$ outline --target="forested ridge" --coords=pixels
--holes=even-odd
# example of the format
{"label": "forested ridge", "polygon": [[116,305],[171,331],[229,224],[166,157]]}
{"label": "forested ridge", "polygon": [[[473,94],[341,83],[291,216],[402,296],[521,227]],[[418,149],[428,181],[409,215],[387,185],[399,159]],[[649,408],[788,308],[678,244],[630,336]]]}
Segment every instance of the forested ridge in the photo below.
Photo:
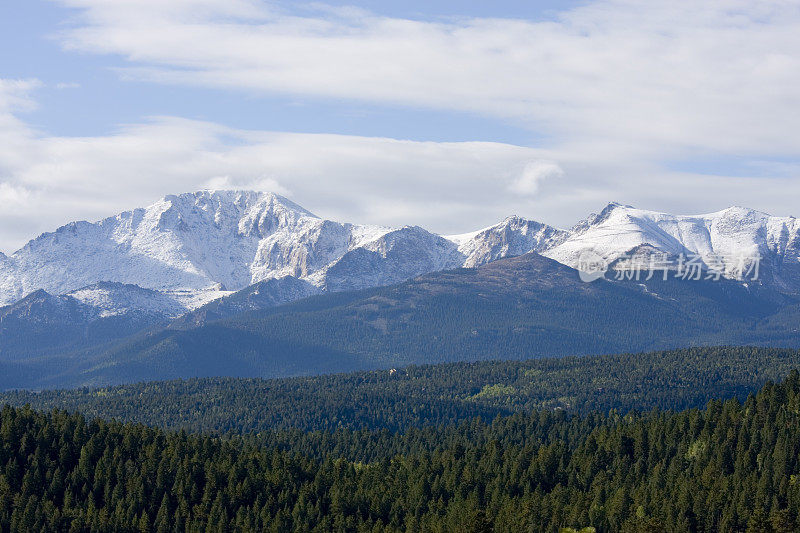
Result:
{"label": "forested ridge", "polygon": [[[576,270],[535,254],[499,260],[473,269],[459,269],[426,275],[394,286],[314,296],[272,308],[238,314],[217,320],[215,313],[179,320],[165,328],[149,329],[124,338],[54,354],[47,350],[36,356],[2,352],[0,359],[0,389],[23,388],[44,389],[113,385],[145,381],[226,376],[272,378],[370,370],[440,363],[504,359],[521,360],[560,356],[649,351],[695,346],[746,345],[800,348],[799,301],[760,285],[747,286],[731,281],[661,279],[581,282]],[[35,321],[34,336],[12,327],[16,345],[32,347],[59,331]]]}
{"label": "forested ridge", "polygon": [[200,432],[262,432],[274,429],[332,430],[340,427],[399,430],[411,427],[448,425],[478,416],[489,419],[519,411],[563,409],[578,413],[659,409],[676,410],[703,406],[713,398],[745,398],[769,380],[780,380],[800,364],[798,350],[744,347],[712,347],[646,353],[415,366],[393,370],[268,380],[260,379],[211,378],[144,383],[107,388],[33,392],[19,391],[0,394],[0,401],[19,406],[28,404],[39,410],[61,409],[81,412],[91,417],[138,422],[162,428]]}
{"label": "forested ridge", "polygon": [[444,428],[411,429],[400,434],[384,431],[284,432],[272,436],[226,437],[170,432],[144,426],[86,419],[81,415],[54,411],[47,414],[6,406],[0,414],[0,529],[16,531],[226,531],[230,530],[305,531],[557,531],[563,527],[593,527],[600,531],[796,531],[800,501],[800,374],[794,370],[782,384],[769,383],[747,400],[712,401],[702,410],[577,416],[561,410],[517,413],[488,422],[479,418]]}

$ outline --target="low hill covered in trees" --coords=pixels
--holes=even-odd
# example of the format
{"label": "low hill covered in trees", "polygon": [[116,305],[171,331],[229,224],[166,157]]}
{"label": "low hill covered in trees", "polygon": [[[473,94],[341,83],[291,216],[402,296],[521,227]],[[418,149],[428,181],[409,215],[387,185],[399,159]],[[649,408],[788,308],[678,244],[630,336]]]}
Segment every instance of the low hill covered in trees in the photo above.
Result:
{"label": "low hill covered in trees", "polygon": [[82,412],[88,416],[137,422],[162,428],[200,432],[261,432],[273,429],[332,430],[340,427],[399,430],[411,427],[450,424],[478,416],[489,419],[519,411],[563,409],[578,413],[660,409],[677,410],[703,406],[713,398],[738,398],[743,400],[769,380],[779,380],[800,365],[800,352],[784,348],[720,347],[631,354],[414,366],[403,369],[271,380],[255,379],[209,378],[146,383],[106,388],[34,392],[20,391],[0,394],[0,401],[19,406],[27,404],[42,410],[59,409]]}

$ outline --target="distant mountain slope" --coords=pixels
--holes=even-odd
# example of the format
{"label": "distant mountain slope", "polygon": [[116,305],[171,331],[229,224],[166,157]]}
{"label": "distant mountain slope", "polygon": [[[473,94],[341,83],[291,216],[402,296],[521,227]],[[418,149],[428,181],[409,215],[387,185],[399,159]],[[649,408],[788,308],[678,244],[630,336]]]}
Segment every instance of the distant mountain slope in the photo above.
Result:
{"label": "distant mountain slope", "polygon": [[[499,260],[474,269],[460,269],[426,275],[395,286],[316,296],[271,309],[249,312],[216,322],[200,319],[183,323],[181,327],[147,331],[116,344],[6,368],[0,386],[53,387],[206,376],[274,377],[446,362],[625,352],[720,344],[769,344],[777,346],[800,346],[800,330],[786,326],[797,321],[800,310],[795,300],[771,290],[725,281],[687,281],[655,277],[647,282],[598,280],[592,283],[580,282],[577,271],[536,254]],[[47,369],[58,368],[58,375]]]}
{"label": "distant mountain slope", "polygon": [[[386,228],[323,220],[282,196],[244,191],[202,191],[167,197],[149,207],[120,214],[97,223],[77,222],[41,236],[10,256],[0,255],[0,302],[10,304],[0,309],[0,359],[17,361],[0,378],[3,387],[98,383],[202,375],[280,376],[424,362],[611,352],[723,343],[796,345],[800,310],[800,224],[793,217],[774,217],[748,209],[732,208],[706,215],[677,216],[613,204],[567,231],[517,217],[469,234],[440,236],[419,227]],[[630,274],[630,255],[645,263],[658,255],[679,262],[681,255],[697,255],[705,276],[718,267],[724,279],[689,283],[676,279],[634,279],[583,284],[574,269],[586,253]],[[741,283],[729,280],[751,266],[740,259],[759,256],[757,279]]]}
{"label": "distant mountain slope", "polygon": [[241,290],[210,302],[192,311],[186,313],[171,323],[170,328],[179,329],[196,326],[221,319],[231,317],[245,312],[271,308],[321,293],[319,288],[306,281],[300,280],[291,276],[261,281]]}
{"label": "distant mountain slope", "polygon": [[99,282],[70,292],[65,295],[73,298],[94,309],[98,316],[103,317],[119,316],[134,313],[148,314],[164,318],[174,318],[182,315],[188,310],[177,299],[161,293],[134,285],[111,282]]}
{"label": "distant mountain slope", "polygon": [[445,237],[457,244],[459,251],[466,257],[462,266],[469,267],[479,266],[506,257],[517,256],[532,252],[541,253],[554,247],[566,240],[571,233],[541,223],[516,216],[511,216],[498,224],[478,231],[461,235],[453,235]]}
{"label": "distant mountain slope", "polygon": [[167,296],[135,286],[116,283],[98,283],[72,292],[66,295],[54,296],[42,290],[36,291],[11,306],[0,307],[0,360],[14,360],[70,351],[81,347],[98,345],[118,339],[156,325],[165,325],[172,319],[186,312],[186,308]]}

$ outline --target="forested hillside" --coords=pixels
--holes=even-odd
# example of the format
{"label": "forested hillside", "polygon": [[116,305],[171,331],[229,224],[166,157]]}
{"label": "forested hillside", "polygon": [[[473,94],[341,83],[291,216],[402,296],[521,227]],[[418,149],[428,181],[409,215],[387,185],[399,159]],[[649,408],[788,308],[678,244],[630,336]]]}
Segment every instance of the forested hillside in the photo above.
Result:
{"label": "forested hillside", "polygon": [[649,279],[646,283],[598,281],[591,283],[580,282],[577,271],[534,253],[519,257],[504,259],[473,269],[461,269],[427,275],[393,287],[314,297],[273,309],[249,313],[187,330],[167,330],[136,338],[106,352],[106,363],[89,372],[95,376],[114,373],[148,381],[157,376],[242,376],[279,377],[283,375],[329,372],[338,366],[343,371],[432,363],[612,353],[704,345],[768,343],[773,346],[800,346],[800,332],[795,328],[778,327],[768,321],[777,313],[794,316],[798,313],[790,298],[723,280],[717,282]]}
{"label": "forested hillside", "polygon": [[479,415],[488,419],[518,411],[563,409],[574,412],[647,411],[653,408],[676,410],[701,406],[713,398],[745,398],[769,380],[778,380],[800,365],[800,353],[796,350],[744,347],[699,348],[649,353],[415,366],[394,370],[270,380],[215,378],[152,382],[108,388],[34,392],[20,391],[0,394],[0,401],[19,406],[29,404],[38,409],[49,410],[55,408],[82,412],[88,416],[133,421],[164,428],[211,432],[261,432],[272,429],[331,430],[339,427],[399,430],[413,426],[450,424]]}
{"label": "forested hillside", "polygon": [[566,527],[593,527],[600,531],[705,531],[792,532],[800,522],[800,376],[795,370],[782,385],[769,384],[742,405],[736,400],[710,402],[704,410],[582,417],[561,411],[518,413],[489,423],[476,419],[443,429],[412,430],[399,434],[339,430],[334,433],[289,433],[227,438],[170,433],[141,426],[85,420],[81,415],[39,414],[28,409],[3,408],[0,418],[0,529],[15,531],[71,530],[116,531],[453,531],[544,532]]}

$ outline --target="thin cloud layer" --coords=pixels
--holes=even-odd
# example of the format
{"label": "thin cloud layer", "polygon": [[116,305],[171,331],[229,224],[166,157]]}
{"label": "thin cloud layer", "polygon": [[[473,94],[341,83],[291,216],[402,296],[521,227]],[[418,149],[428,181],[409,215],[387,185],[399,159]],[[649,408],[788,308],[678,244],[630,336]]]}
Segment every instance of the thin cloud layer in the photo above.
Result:
{"label": "thin cloud layer", "polygon": [[600,138],[629,154],[668,158],[689,151],[768,155],[798,155],[800,140],[793,131],[800,116],[800,4],[795,1],[737,0],[632,2],[628,0],[601,0],[564,12],[552,21],[475,18],[442,22],[388,18],[355,9],[305,6],[300,15],[257,1],[202,0],[159,3],[128,0],[62,0],[79,10],[78,23],[60,35],[66,49],[99,54],[118,54],[130,62],[121,71],[124,77],[157,82],[221,87],[256,92],[298,94],[474,112],[519,122],[564,144],[585,146]]}

